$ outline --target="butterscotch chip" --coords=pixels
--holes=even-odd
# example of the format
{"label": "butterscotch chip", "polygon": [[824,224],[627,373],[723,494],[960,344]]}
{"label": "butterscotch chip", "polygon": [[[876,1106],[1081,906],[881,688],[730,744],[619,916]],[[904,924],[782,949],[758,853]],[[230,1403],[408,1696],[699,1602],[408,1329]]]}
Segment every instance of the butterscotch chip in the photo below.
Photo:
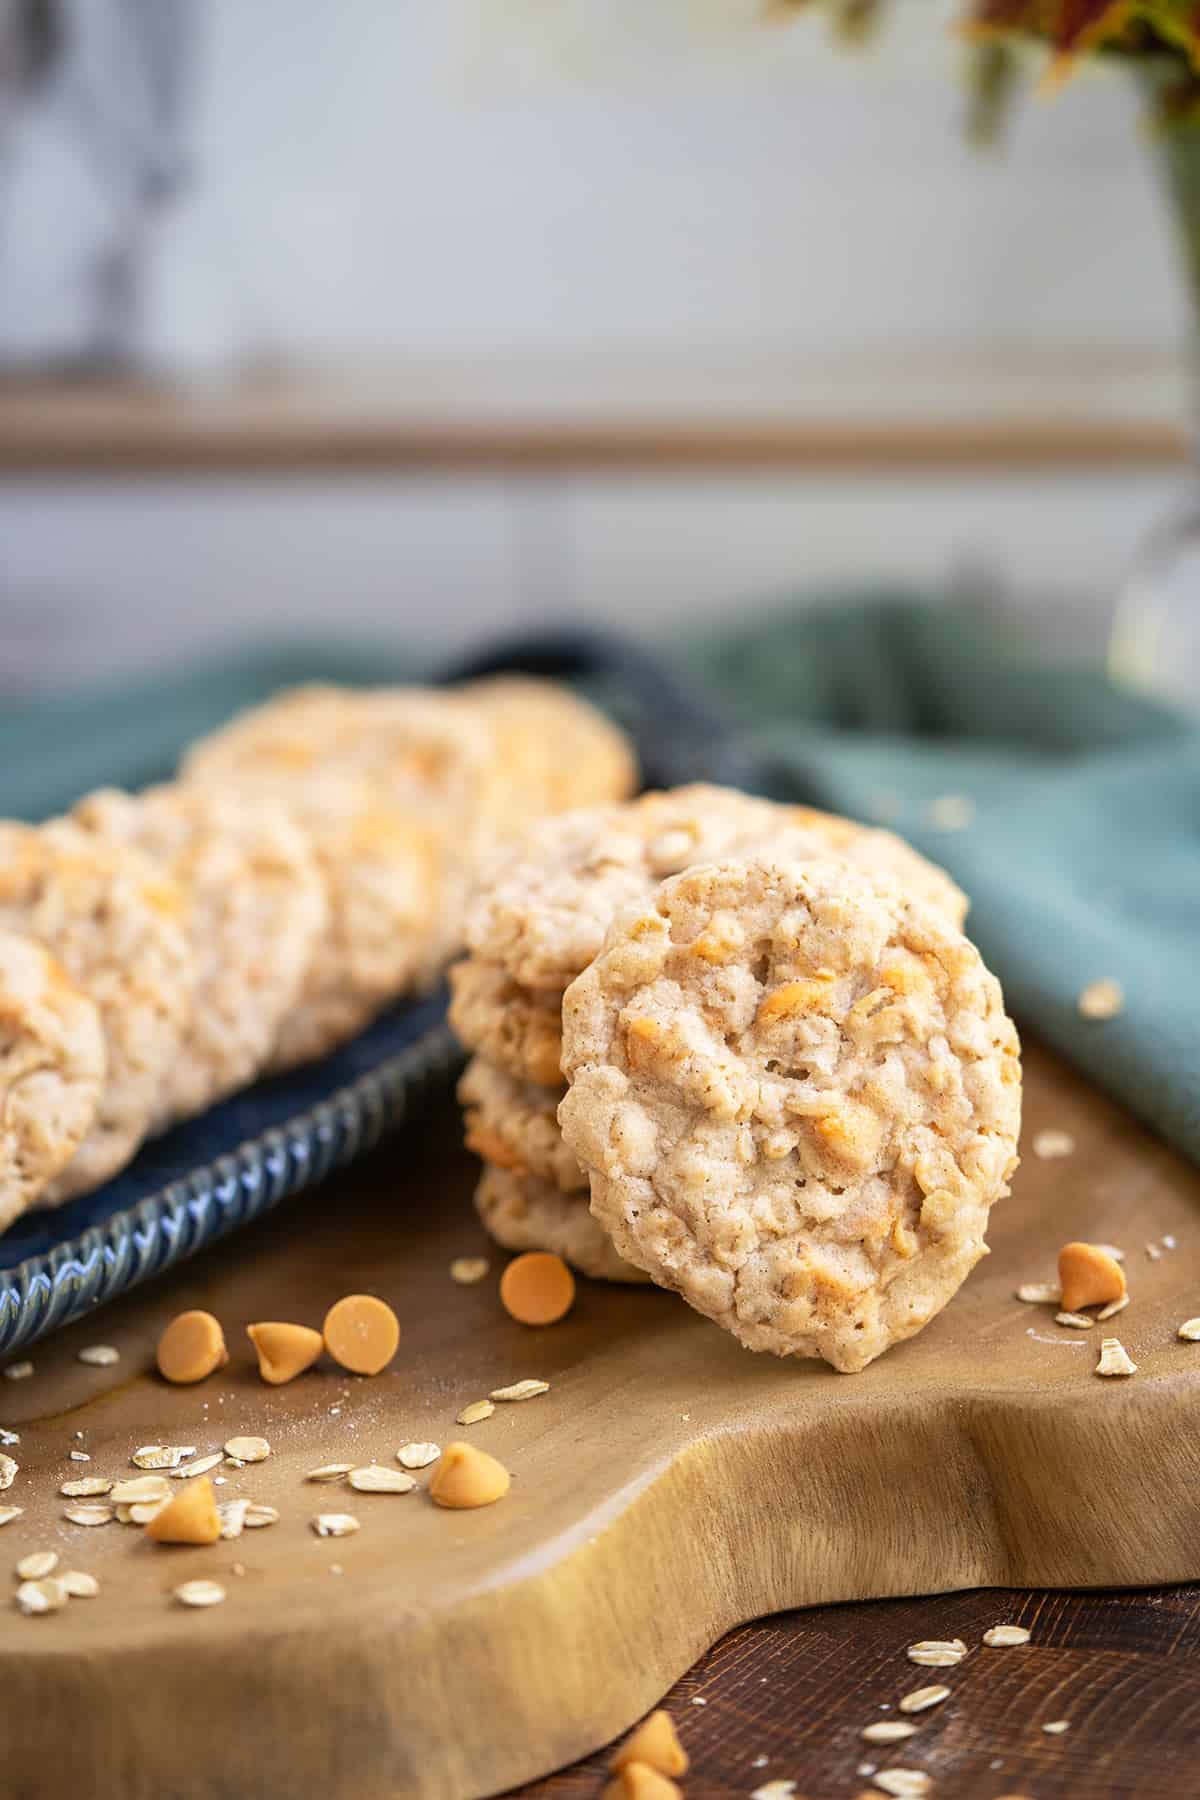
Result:
{"label": "butterscotch chip", "polygon": [[1065,1244],[1059,1252],[1058,1263],[1064,1311],[1077,1312],[1084,1306],[1102,1305],[1121,1299],[1126,1291],[1126,1279],[1121,1265],[1099,1246],[1090,1243],[1074,1241]]}
{"label": "butterscotch chip", "polygon": [[382,1371],[395,1355],[400,1336],[400,1326],[395,1314],[385,1302],[371,1295],[351,1294],[334,1303],[325,1317],[323,1329],[325,1346],[334,1360],[349,1371],[364,1375],[375,1375]]}
{"label": "butterscotch chip", "polygon": [[524,1324],[541,1326],[557,1322],[570,1310],[575,1298],[575,1282],[571,1271],[560,1257],[547,1252],[529,1252],[515,1258],[505,1269],[500,1282],[500,1299],[511,1317]]}
{"label": "butterscotch chip", "polygon": [[668,1776],[683,1775],[688,1769],[689,1759],[679,1740],[673,1720],[666,1710],[658,1709],[646,1718],[634,1731],[610,1761],[610,1770],[619,1771],[631,1763],[640,1762]]}
{"label": "butterscotch chip", "polygon": [[265,1322],[248,1325],[246,1330],[257,1352],[261,1379],[273,1386],[287,1383],[312,1366],[322,1353],[324,1342],[321,1333],[308,1326],[279,1322]]}
{"label": "butterscotch chip", "polygon": [[180,1314],[166,1327],[158,1342],[156,1354],[157,1367],[165,1379],[176,1384],[188,1384],[200,1381],[228,1362],[228,1355],[221,1326],[214,1316],[203,1310],[191,1310]]}
{"label": "butterscotch chip", "polygon": [[159,1543],[204,1544],[216,1543],[221,1534],[221,1522],[211,1480],[206,1475],[187,1485],[145,1525],[146,1536]]}
{"label": "butterscotch chip", "polygon": [[508,1492],[511,1478],[508,1471],[496,1458],[466,1442],[459,1441],[447,1445],[429,1481],[429,1493],[437,1505],[452,1509],[471,1509],[495,1503]]}
{"label": "butterscotch chip", "polygon": [[682,1791],[674,1781],[644,1761],[631,1761],[623,1766],[603,1790],[602,1800],[682,1800]]}

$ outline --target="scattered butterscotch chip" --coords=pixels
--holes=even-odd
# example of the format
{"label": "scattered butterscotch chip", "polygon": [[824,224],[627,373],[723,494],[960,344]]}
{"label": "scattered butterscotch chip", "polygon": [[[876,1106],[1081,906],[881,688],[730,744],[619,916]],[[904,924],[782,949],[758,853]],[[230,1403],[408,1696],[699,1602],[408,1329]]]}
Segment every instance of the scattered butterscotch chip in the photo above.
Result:
{"label": "scattered butterscotch chip", "polygon": [[12,1381],[27,1379],[34,1374],[34,1364],[30,1361],[26,1360],[7,1365],[2,1372],[5,1378]]}
{"label": "scattered butterscotch chip", "polygon": [[90,1505],[85,1504],[64,1509],[64,1518],[71,1523],[84,1527],[97,1527],[105,1525],[113,1521],[116,1516],[113,1506],[96,1504]]}
{"label": "scattered butterscotch chip", "polygon": [[246,1329],[258,1356],[260,1377],[270,1385],[281,1385],[291,1381],[312,1366],[322,1353],[324,1342],[321,1333],[308,1326],[282,1322],[262,1322],[248,1325]]}
{"label": "scattered butterscotch chip", "polygon": [[464,1407],[457,1416],[457,1423],[467,1426],[480,1422],[492,1416],[495,1411],[495,1405],[491,1400],[483,1399],[470,1403]]}
{"label": "scattered butterscotch chip", "polygon": [[207,1544],[217,1542],[221,1533],[221,1524],[211,1480],[205,1475],[184,1486],[145,1526],[146,1535],[158,1543]]}
{"label": "scattered butterscotch chip", "polygon": [[1104,1305],[1123,1296],[1126,1291],[1126,1279],[1120,1264],[1096,1244],[1073,1241],[1063,1245],[1058,1256],[1058,1267],[1064,1311],[1079,1312],[1083,1307]]}
{"label": "scattered butterscotch chip", "polygon": [[550,1391],[550,1383],[539,1379],[525,1379],[509,1386],[492,1390],[489,1397],[495,1402],[520,1402]]}
{"label": "scattered butterscotch chip", "polygon": [[19,1560],[15,1567],[16,1576],[22,1580],[36,1581],[51,1574],[57,1566],[59,1560],[58,1553],[54,1551],[31,1552]]}
{"label": "scattered butterscotch chip", "polygon": [[1031,1304],[1060,1304],[1062,1297],[1061,1287],[1057,1283],[1036,1282],[1022,1284],[1016,1291],[1016,1299]]}
{"label": "scattered butterscotch chip", "polygon": [[496,1458],[466,1442],[458,1441],[446,1446],[429,1481],[429,1494],[438,1505],[456,1510],[480,1507],[496,1502],[508,1492],[511,1478],[508,1471]]}
{"label": "scattered butterscotch chip", "polygon": [[652,1713],[636,1728],[610,1761],[610,1769],[617,1772],[631,1762],[641,1762],[670,1777],[687,1773],[689,1759],[679,1740],[673,1720],[665,1709],[658,1709]]}
{"label": "scattered butterscotch chip", "polygon": [[562,1319],[573,1305],[576,1291],[574,1277],[563,1259],[549,1252],[533,1251],[517,1256],[504,1270],[500,1283],[500,1299],[511,1317],[524,1324],[538,1326],[548,1325]]}
{"label": "scattered butterscotch chip", "polygon": [[904,1713],[918,1713],[943,1702],[950,1696],[951,1689],[943,1685],[930,1685],[919,1688],[904,1696],[898,1703],[900,1711]]}
{"label": "scattered butterscotch chip", "polygon": [[1115,1338],[1106,1338],[1102,1340],[1100,1357],[1095,1370],[1096,1374],[1102,1376],[1130,1376],[1136,1372],[1137,1365],[1133,1362],[1119,1340]]}
{"label": "scattered butterscotch chip", "polygon": [[1060,1310],[1055,1316],[1055,1323],[1064,1326],[1079,1329],[1090,1329],[1096,1321],[1088,1315]]}
{"label": "scattered butterscotch chip", "polygon": [[865,1741],[875,1743],[888,1743],[901,1741],[915,1735],[919,1729],[916,1725],[900,1720],[885,1721],[881,1720],[870,1724],[863,1728],[861,1736]]}
{"label": "scattered butterscotch chip", "polygon": [[369,1493],[406,1493],[414,1490],[417,1485],[413,1477],[400,1470],[378,1465],[367,1465],[352,1469],[348,1478],[350,1486],[357,1491]]}
{"label": "scattered butterscotch chip", "polygon": [[1098,1322],[1103,1322],[1114,1316],[1125,1309],[1129,1303],[1130,1296],[1125,1293],[1101,1309],[1096,1315]]}
{"label": "scattered butterscotch chip", "polygon": [[5,1490],[12,1486],[14,1480],[19,1470],[19,1466],[13,1458],[5,1453],[0,1453],[0,1490]]}
{"label": "scattered butterscotch chip", "polygon": [[146,1475],[117,1482],[111,1486],[110,1497],[113,1504],[130,1505],[167,1499],[171,1495],[167,1479],[160,1475]]}
{"label": "scattered butterscotch chip", "polygon": [[191,1445],[168,1446],[160,1445],[147,1445],[141,1447],[133,1453],[131,1460],[136,1467],[146,1470],[174,1469],[186,1459],[195,1456],[197,1446]]}
{"label": "scattered butterscotch chip", "polygon": [[101,1367],[115,1365],[119,1360],[119,1351],[113,1346],[104,1344],[82,1347],[77,1353],[77,1360],[87,1365]]}
{"label": "scattered butterscotch chip", "polygon": [[400,1336],[400,1326],[395,1314],[385,1302],[371,1295],[351,1294],[336,1302],[325,1316],[323,1330],[325,1347],[336,1362],[351,1372],[364,1375],[379,1374],[395,1355]]}
{"label": "scattered butterscotch chip", "polygon": [[24,1581],[17,1589],[15,1597],[17,1606],[21,1612],[27,1615],[40,1615],[59,1610],[67,1604],[68,1596],[60,1582],[51,1577],[45,1579]]}
{"label": "scattered butterscotch chip", "polygon": [[1006,1624],[999,1624],[986,1631],[983,1635],[983,1643],[990,1647],[1015,1647],[1027,1644],[1030,1640],[1030,1630],[1022,1626]]}
{"label": "scattered butterscotch chip", "polygon": [[252,1436],[243,1436],[230,1438],[223,1446],[225,1455],[242,1463],[256,1463],[266,1460],[271,1452],[271,1446],[265,1438]]}
{"label": "scattered butterscotch chip", "polygon": [[929,1793],[932,1786],[931,1778],[923,1771],[900,1768],[891,1768],[879,1772],[871,1777],[875,1786],[898,1800],[914,1800]]}
{"label": "scattered butterscotch chip", "polygon": [[321,1537],[343,1537],[357,1532],[360,1528],[359,1521],[352,1515],[344,1513],[323,1513],[315,1516],[311,1522],[315,1533]]}
{"label": "scattered butterscotch chip", "polygon": [[1070,1720],[1057,1720],[1042,1724],[1041,1730],[1045,1733],[1051,1735],[1060,1735],[1070,1730]]}
{"label": "scattered butterscotch chip", "polygon": [[966,1656],[966,1646],[962,1639],[948,1640],[921,1640],[909,1646],[906,1652],[908,1659],[914,1663],[923,1666],[945,1667],[954,1666]]}
{"label": "scattered butterscotch chip", "polygon": [[183,1583],[173,1590],[175,1599],[188,1607],[206,1607],[222,1603],[226,1597],[225,1589],[218,1582],[204,1579],[195,1579]]}
{"label": "scattered butterscotch chip", "polygon": [[420,1469],[430,1465],[441,1456],[441,1448],[437,1444],[426,1442],[410,1442],[399,1449],[396,1453],[397,1459],[405,1469]]}
{"label": "scattered butterscotch chip", "polygon": [[1118,982],[1110,978],[1101,978],[1086,985],[1080,992],[1077,1003],[1079,1013],[1089,1020],[1109,1020],[1119,1015],[1124,1007],[1124,990]]}
{"label": "scattered butterscotch chip", "polygon": [[198,1457],[194,1460],[169,1469],[169,1478],[187,1480],[208,1472],[223,1462],[223,1452],[219,1451]]}
{"label": "scattered butterscotch chip", "polygon": [[96,1497],[109,1494],[113,1484],[110,1480],[97,1477],[87,1477],[62,1483],[58,1492],[65,1497],[74,1498]]}
{"label": "scattered butterscotch chip", "polygon": [[57,1578],[67,1595],[73,1598],[89,1598],[96,1597],[100,1591],[98,1579],[89,1573],[72,1570],[67,1570],[60,1573]]}
{"label": "scattered butterscotch chip", "polygon": [[1057,1129],[1044,1129],[1035,1134],[1032,1141],[1033,1152],[1039,1159],[1050,1160],[1067,1157],[1073,1154],[1075,1149],[1075,1140],[1069,1132]]}
{"label": "scattered butterscotch chip", "polygon": [[191,1384],[202,1380],[227,1363],[228,1355],[221,1325],[213,1315],[203,1310],[191,1310],[180,1314],[168,1324],[158,1341],[156,1356],[157,1366],[165,1379],[175,1384]]}
{"label": "scattered butterscotch chip", "polygon": [[645,1762],[633,1761],[624,1765],[603,1790],[602,1800],[682,1800],[682,1791],[673,1780]]}
{"label": "scattered butterscotch chip", "polygon": [[18,1506],[0,1506],[0,1528],[12,1522],[23,1514],[24,1509]]}
{"label": "scattered butterscotch chip", "polygon": [[464,1257],[454,1259],[450,1265],[450,1275],[455,1282],[464,1285],[474,1284],[485,1278],[489,1268],[488,1260],[483,1257]]}
{"label": "scattered butterscotch chip", "polygon": [[1177,1334],[1178,1338],[1185,1341],[1193,1342],[1200,1341],[1200,1316],[1187,1319],[1178,1327]]}
{"label": "scattered butterscotch chip", "polygon": [[336,1481],[349,1474],[354,1465],[349,1463],[332,1463],[317,1467],[306,1474],[304,1479],[311,1482],[326,1483]]}

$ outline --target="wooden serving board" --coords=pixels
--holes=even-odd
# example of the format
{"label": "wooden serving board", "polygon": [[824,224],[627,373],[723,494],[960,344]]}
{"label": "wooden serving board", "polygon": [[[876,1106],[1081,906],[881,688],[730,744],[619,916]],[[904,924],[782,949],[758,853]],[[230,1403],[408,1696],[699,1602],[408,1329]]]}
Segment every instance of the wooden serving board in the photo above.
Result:
{"label": "wooden serving board", "polygon": [[[1026,1138],[1045,1125],[1072,1131],[1079,1147],[1068,1161],[1027,1159],[993,1226],[994,1254],[928,1331],[857,1376],[751,1355],[667,1294],[583,1283],[571,1317],[544,1332],[517,1326],[499,1308],[494,1277],[467,1289],[449,1281],[450,1258],[486,1248],[469,1203],[472,1175],[449,1108],[261,1226],[33,1351],[34,1377],[0,1385],[0,1423],[20,1431],[20,1474],[3,1498],[27,1509],[0,1537],[5,1562],[42,1547],[100,1578],[101,1595],[41,1619],[0,1611],[0,1783],[7,1800],[78,1794],[124,1800],[379,1800],[489,1795],[574,1759],[623,1731],[731,1624],[787,1606],[991,1585],[1097,1586],[1165,1583],[1200,1577],[1200,1346],[1176,1341],[1177,1323],[1200,1311],[1200,1176],[1043,1053],[1028,1056]],[[279,1524],[206,1549],[163,1549],[118,1524],[90,1530],[64,1523],[57,1484],[84,1473],[122,1474],[137,1444],[176,1441],[214,1449],[233,1433],[267,1436],[271,1459],[228,1475],[222,1497],[243,1493],[279,1507]],[[371,1381],[323,1367],[281,1390],[259,1384],[242,1331],[247,1321],[282,1317],[318,1322],[331,1299],[359,1288],[380,1291],[398,1308],[405,1332],[394,1369]],[[390,1462],[400,1443],[468,1436],[511,1466],[511,1496],[476,1514],[442,1513],[422,1493],[379,1497],[301,1481],[324,1461]],[[1079,1235],[1124,1247],[1133,1302],[1113,1325],[1140,1367],[1127,1382],[1094,1377],[1101,1330],[1070,1332],[1012,1297],[1017,1282],[1052,1276],[1057,1245]],[[156,1332],[182,1306],[205,1306],[223,1318],[234,1360],[198,1389],[168,1389],[150,1370]],[[492,1388],[529,1375],[549,1379],[552,1391],[464,1431],[454,1414]],[[222,1580],[229,1598],[206,1612],[172,1603],[172,1588],[200,1575]],[[319,1541],[308,1522],[318,1510],[352,1510],[363,1526],[352,1538]],[[76,1351],[101,1340],[121,1350],[115,1369],[81,1365]],[[1178,1240],[1154,1262],[1145,1243]]]}

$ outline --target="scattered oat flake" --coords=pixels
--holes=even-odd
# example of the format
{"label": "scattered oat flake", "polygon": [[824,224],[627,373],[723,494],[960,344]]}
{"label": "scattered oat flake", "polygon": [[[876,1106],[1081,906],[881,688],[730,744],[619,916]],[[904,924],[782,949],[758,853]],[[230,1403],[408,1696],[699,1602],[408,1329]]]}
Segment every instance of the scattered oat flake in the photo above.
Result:
{"label": "scattered oat flake", "polygon": [[961,1639],[949,1640],[921,1640],[909,1646],[906,1653],[909,1660],[919,1665],[942,1667],[954,1666],[966,1656],[966,1645]]}
{"label": "scattered oat flake", "polygon": [[874,1722],[863,1728],[861,1735],[864,1740],[874,1743],[882,1743],[897,1742],[915,1735],[919,1728],[915,1725],[900,1720]]}
{"label": "scattered oat flake", "polygon": [[41,1580],[23,1581],[16,1591],[16,1603],[19,1610],[26,1615],[39,1615],[62,1609],[67,1604],[68,1596],[61,1584],[52,1577]]}
{"label": "scattered oat flake", "polygon": [[1110,1302],[1098,1312],[1097,1317],[1098,1321],[1103,1322],[1121,1312],[1128,1306],[1130,1298],[1129,1294],[1125,1293],[1118,1298]]}
{"label": "scattered oat flake", "polygon": [[57,1566],[59,1559],[56,1551],[36,1551],[28,1554],[19,1560],[15,1567],[16,1576],[22,1580],[36,1581],[51,1574]]}
{"label": "scattered oat flake", "polygon": [[488,1259],[481,1257],[465,1257],[454,1259],[450,1265],[450,1275],[455,1282],[464,1285],[474,1284],[486,1277],[489,1269]]}
{"label": "scattered oat flake", "polygon": [[1022,1284],[1016,1291],[1016,1298],[1020,1301],[1031,1304],[1060,1304],[1062,1295],[1061,1287],[1058,1283],[1044,1282],[1035,1282]]}
{"label": "scattered oat flake", "polygon": [[354,1466],[349,1463],[332,1463],[321,1466],[309,1471],[304,1477],[305,1481],[324,1483],[336,1481],[349,1474]]}
{"label": "scattered oat flake", "polygon": [[1090,1329],[1096,1321],[1084,1314],[1065,1311],[1060,1311],[1055,1316],[1055,1323],[1061,1326],[1083,1329]]}
{"label": "scattered oat flake", "polygon": [[146,1470],[174,1469],[186,1459],[196,1455],[196,1445],[147,1445],[141,1447],[133,1453],[131,1460],[136,1467]]}
{"label": "scattered oat flake", "polygon": [[904,1696],[898,1703],[900,1711],[904,1713],[918,1713],[943,1702],[950,1696],[951,1689],[943,1685],[930,1685],[919,1688]]}
{"label": "scattered oat flake", "polygon": [[1043,1724],[1041,1728],[1044,1733],[1051,1735],[1060,1735],[1070,1730],[1070,1720],[1057,1720]]}
{"label": "scattered oat flake", "polygon": [[196,1579],[185,1582],[174,1590],[174,1598],[188,1607],[206,1607],[219,1604],[226,1599],[225,1589],[216,1580]]}
{"label": "scattered oat flake", "polygon": [[98,1579],[89,1573],[73,1570],[68,1570],[60,1573],[57,1578],[66,1593],[73,1598],[92,1598],[99,1594],[100,1589]]}
{"label": "scattered oat flake", "polygon": [[0,1445],[7,1446],[17,1446],[20,1442],[20,1435],[16,1432],[0,1427]]}
{"label": "scattered oat flake", "polygon": [[1136,1372],[1137,1365],[1132,1361],[1119,1339],[1114,1338],[1106,1338],[1102,1340],[1100,1357],[1095,1372],[1099,1376],[1130,1376]]}
{"label": "scattered oat flake", "polygon": [[349,1485],[356,1491],[367,1493],[405,1493],[413,1491],[417,1485],[413,1477],[402,1470],[379,1465],[367,1465],[352,1469],[348,1477]]}
{"label": "scattered oat flake", "polygon": [[251,1501],[248,1504],[245,1516],[245,1525],[247,1529],[256,1529],[268,1527],[278,1522],[280,1517],[278,1509],[267,1503]]}
{"label": "scattered oat flake", "polygon": [[96,1497],[109,1494],[113,1485],[111,1481],[100,1477],[85,1477],[63,1483],[58,1490],[61,1495],[70,1498],[81,1498]]}
{"label": "scattered oat flake", "polygon": [[1032,1141],[1033,1153],[1041,1160],[1051,1160],[1068,1157],[1074,1153],[1076,1147],[1074,1138],[1070,1133],[1064,1130],[1049,1128],[1036,1132]]}
{"label": "scattered oat flake", "polygon": [[471,1403],[464,1407],[457,1416],[457,1423],[465,1426],[480,1422],[492,1416],[495,1410],[492,1400],[482,1399]]}
{"label": "scattered oat flake", "polygon": [[990,1647],[1013,1647],[1028,1644],[1031,1634],[1029,1629],[1021,1626],[1008,1624],[999,1624],[986,1631],[983,1635],[983,1643]]}
{"label": "scattered oat flake", "polygon": [[1122,1248],[1109,1244],[1096,1244],[1095,1248],[1118,1262],[1124,1262],[1125,1254]]}
{"label": "scattered oat flake", "polygon": [[1184,1321],[1178,1328],[1177,1335],[1179,1339],[1190,1342],[1200,1341],[1200,1315]]}
{"label": "scattered oat flake", "polygon": [[1093,1020],[1107,1020],[1118,1016],[1124,1008],[1124,992],[1119,982],[1109,978],[1101,978],[1086,985],[1079,993],[1077,1003],[1079,1013],[1084,1017]]}
{"label": "scattered oat flake", "polygon": [[249,1502],[244,1499],[234,1499],[218,1504],[217,1509],[220,1526],[220,1538],[231,1542],[241,1536],[245,1525]]}
{"label": "scattered oat flake", "polygon": [[492,1401],[507,1402],[517,1402],[541,1395],[550,1390],[550,1383],[539,1379],[525,1379],[509,1386],[492,1390],[489,1397]]}
{"label": "scattered oat flake", "polygon": [[118,1350],[113,1346],[104,1344],[83,1347],[77,1353],[77,1360],[90,1366],[110,1366],[116,1364],[120,1359]]}
{"label": "scattered oat flake", "polygon": [[246,1573],[246,1566],[240,1562],[234,1562],[231,1566],[231,1572],[238,1577],[243,1577]]}
{"label": "scattered oat flake", "polygon": [[193,1461],[183,1463],[167,1471],[170,1478],[186,1480],[206,1473],[219,1465],[223,1460],[223,1452],[218,1451],[197,1458]]}
{"label": "scattered oat flake", "polygon": [[224,1451],[227,1456],[244,1464],[265,1461],[272,1451],[267,1440],[260,1437],[249,1436],[232,1438],[224,1444]]}
{"label": "scattered oat flake", "polygon": [[1162,1253],[1158,1246],[1151,1242],[1147,1242],[1144,1247],[1145,1253],[1148,1259],[1152,1261],[1156,1261],[1161,1260]]}
{"label": "scattered oat flake", "polygon": [[34,1365],[32,1361],[25,1360],[7,1365],[2,1372],[5,1378],[12,1381],[17,1381],[31,1377],[34,1372]]}
{"label": "scattered oat flake", "polygon": [[441,1447],[433,1443],[410,1442],[401,1447],[396,1453],[397,1459],[406,1470],[419,1469],[429,1466],[441,1456]]}
{"label": "scattered oat flake", "polygon": [[119,1522],[139,1526],[147,1525],[170,1502],[166,1496],[148,1501],[138,1502],[117,1508]]}
{"label": "scattered oat flake", "polygon": [[15,1460],[6,1454],[0,1453],[0,1491],[11,1487],[19,1470],[19,1466]]}
{"label": "scattered oat flake", "polygon": [[359,1521],[352,1515],[344,1513],[326,1513],[316,1515],[312,1521],[312,1527],[319,1537],[341,1537],[353,1534],[360,1529]]}
{"label": "scattered oat flake", "polygon": [[74,1449],[69,1452],[69,1460],[85,1463],[90,1462],[91,1458],[88,1453]]}
{"label": "scattered oat flake", "polygon": [[1161,1240],[1162,1247],[1169,1250],[1177,1249],[1177,1240],[1175,1236],[1171,1234],[1165,1234]]}
{"label": "scattered oat flake", "polygon": [[931,1778],[923,1771],[900,1768],[891,1768],[877,1773],[871,1778],[875,1786],[888,1794],[903,1800],[928,1794],[932,1788]]}
{"label": "scattered oat flake", "polygon": [[707,1700],[702,1697],[693,1697],[690,1703],[696,1706],[704,1706],[707,1704]]}
{"label": "scattered oat flake", "polygon": [[160,1475],[149,1474],[113,1483],[111,1490],[112,1503],[129,1505],[166,1499],[170,1493],[167,1479]]}
{"label": "scattered oat flake", "polygon": [[85,1527],[101,1526],[111,1522],[115,1516],[113,1506],[96,1504],[65,1508],[63,1517],[70,1522]]}
{"label": "scattered oat flake", "polygon": [[792,1800],[797,1790],[796,1780],[786,1779],[773,1779],[761,1785],[751,1792],[750,1800]]}
{"label": "scattered oat flake", "polygon": [[974,821],[976,809],[974,800],[966,794],[948,793],[935,797],[930,803],[928,809],[929,822],[936,830],[949,832],[968,829]]}
{"label": "scattered oat flake", "polygon": [[18,1506],[1,1506],[0,1511],[0,1528],[12,1522],[23,1514],[24,1509]]}

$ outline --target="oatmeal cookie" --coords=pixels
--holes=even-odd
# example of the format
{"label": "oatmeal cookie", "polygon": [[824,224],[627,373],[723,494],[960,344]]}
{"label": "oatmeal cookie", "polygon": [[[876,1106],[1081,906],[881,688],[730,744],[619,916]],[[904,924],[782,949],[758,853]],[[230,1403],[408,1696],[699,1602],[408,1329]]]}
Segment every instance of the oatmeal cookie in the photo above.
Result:
{"label": "oatmeal cookie", "polygon": [[468,910],[466,938],[471,952],[503,966],[514,980],[529,990],[562,990],[597,954],[610,921],[622,907],[646,900],[661,880],[695,863],[760,850],[797,859],[838,857],[853,866],[891,872],[914,893],[925,895],[960,925],[967,901],[947,876],[892,834],[802,807],[784,806],[729,789],[698,784],[668,792],[647,794],[626,805],[574,812],[536,824],[489,875]]}
{"label": "oatmeal cookie", "polygon": [[106,845],[69,821],[57,820],[40,828],[6,821],[0,825],[0,928],[34,937],[48,949],[74,983],[96,1004],[105,1038],[107,1073],[95,1120],[66,1168],[42,1191],[41,1204],[58,1204],[101,1183],[129,1162],[156,1116],[164,1081],[182,1042],[191,1014],[196,969],[188,933],[187,899],[177,883],[134,847]]}
{"label": "oatmeal cookie", "polygon": [[572,1085],[559,1113],[565,1140],[591,1174],[592,1210],[621,1253],[756,1350],[823,1357],[841,1370],[857,1370],[932,1319],[983,1254],[988,1212],[1016,1167],[1020,1106],[1019,1046],[996,980],[945,913],[887,879],[830,864],[741,860],[695,867],[663,883],[651,903],[632,908],[613,924],[602,953],[568,990],[564,1003],[564,1068]]}
{"label": "oatmeal cookie", "polygon": [[520,1080],[477,1055],[468,1065],[458,1085],[458,1098],[464,1109],[465,1145],[488,1163],[545,1180],[569,1195],[588,1191],[588,1177],[563,1142],[557,1119],[557,1107],[566,1090],[561,1083],[554,1088]]}
{"label": "oatmeal cookie", "polygon": [[500,965],[473,956],[452,965],[449,974],[451,993],[449,1020],[460,1041],[517,1079],[545,1087],[561,1086],[561,994],[530,994],[511,979]]}
{"label": "oatmeal cookie", "polygon": [[458,690],[464,701],[478,709],[493,731],[495,758],[502,775],[500,825],[519,828],[538,815],[625,799],[637,789],[637,763],[626,735],[599,711],[558,683],[524,676],[497,675],[473,681]]}
{"label": "oatmeal cookie", "polygon": [[475,1195],[476,1210],[489,1233],[503,1248],[517,1252],[538,1250],[556,1253],[584,1274],[603,1281],[644,1284],[650,1277],[620,1257],[582,1196],[565,1195],[553,1184],[510,1170],[486,1165]]}
{"label": "oatmeal cookie", "polygon": [[96,791],[78,804],[71,816],[85,829],[112,845],[134,845],[163,865],[190,897],[189,931],[198,972],[191,1020],[166,1079],[160,1102],[160,1123],[191,1116],[253,1080],[269,1058],[285,1019],[300,995],[328,915],[325,886],[309,841],[278,807],[206,786],[170,784],[133,794],[111,789]]}
{"label": "oatmeal cookie", "polygon": [[37,1201],[49,1182],[65,1168],[95,1120],[106,1071],[104,1034],[96,1006],[66,975],[44,946],[27,937],[1,931],[0,936],[0,1232]]}

